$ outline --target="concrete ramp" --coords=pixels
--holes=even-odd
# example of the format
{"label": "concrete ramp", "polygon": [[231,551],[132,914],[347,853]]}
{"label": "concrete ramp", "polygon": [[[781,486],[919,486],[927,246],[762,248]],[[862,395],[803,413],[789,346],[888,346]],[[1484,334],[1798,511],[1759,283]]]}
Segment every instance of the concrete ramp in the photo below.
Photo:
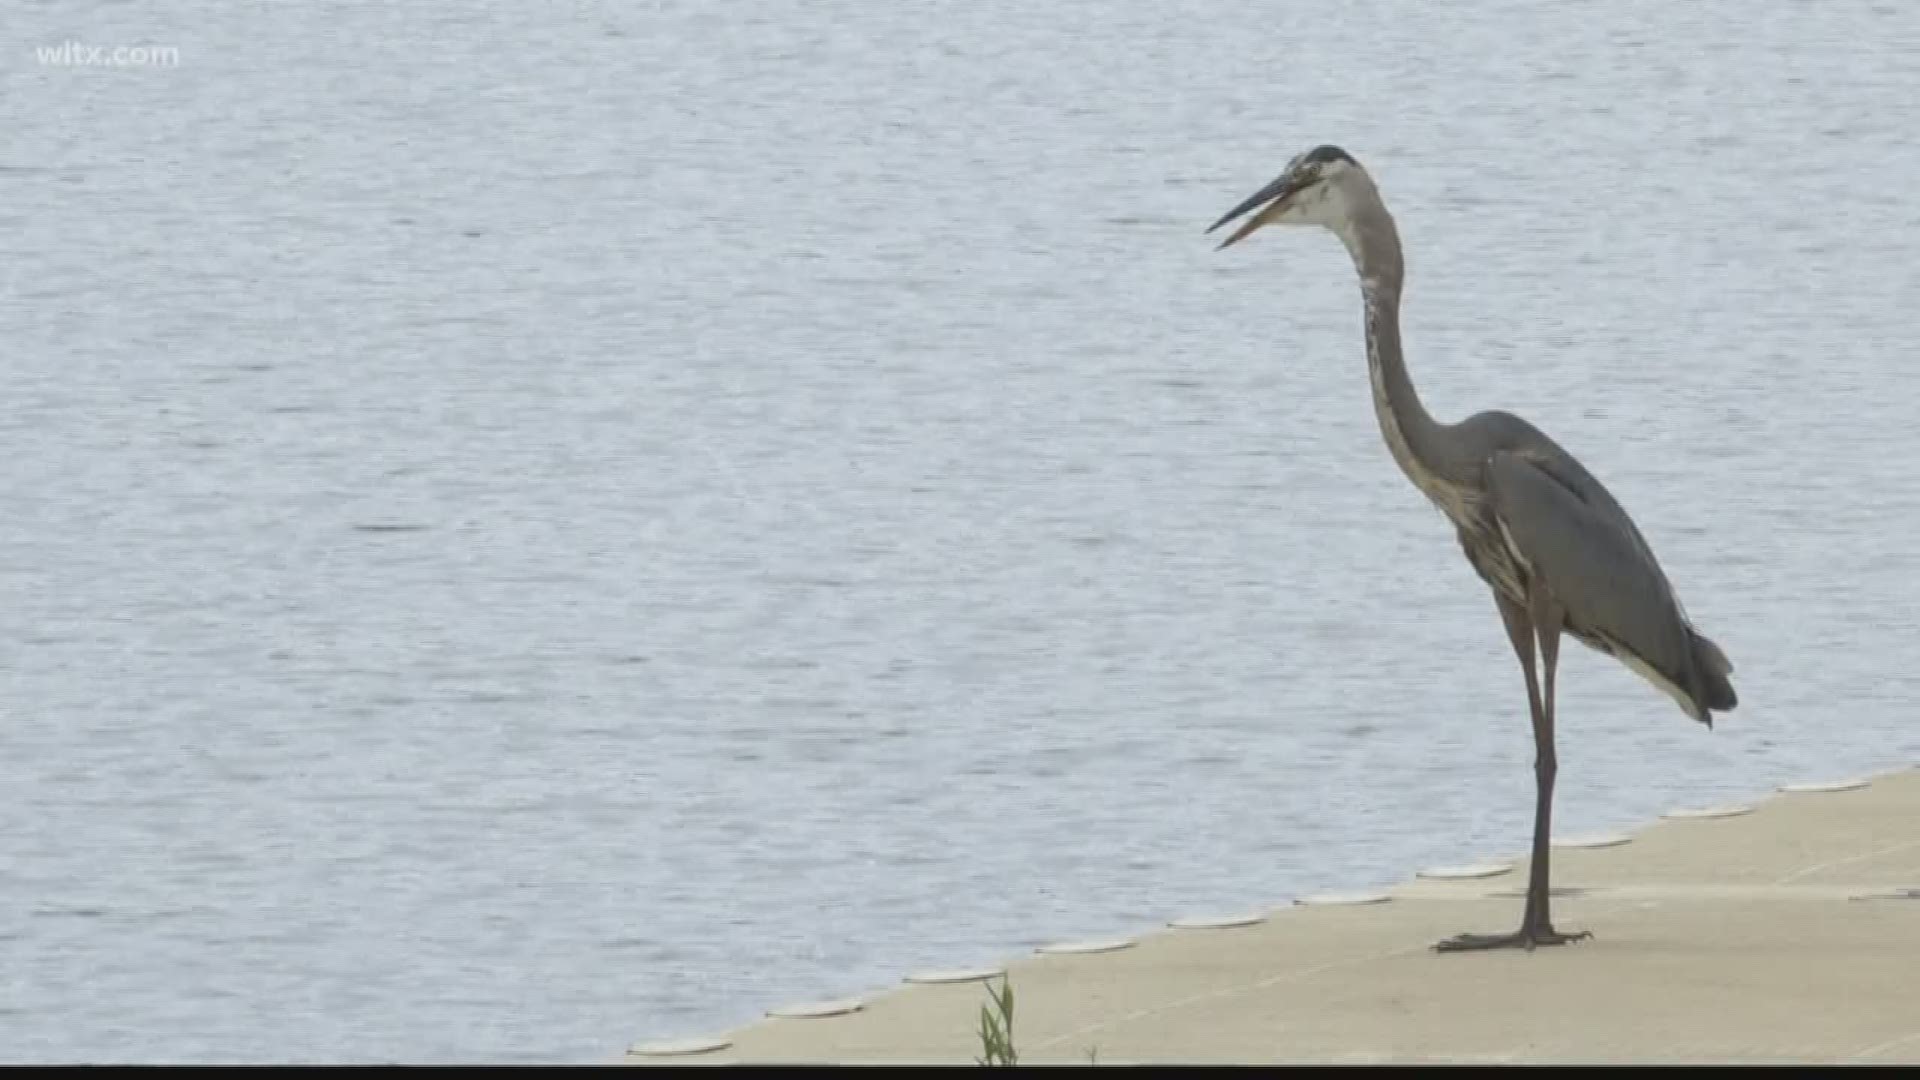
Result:
{"label": "concrete ramp", "polygon": [[[1022,1063],[1745,1062],[1920,1063],[1920,768],[1864,779],[1792,786],[1754,806],[1680,808],[1630,835],[1560,838],[1554,853],[1554,921],[1561,930],[1590,929],[1591,940],[1534,952],[1436,954],[1430,944],[1453,933],[1507,931],[1518,925],[1527,860],[1428,869],[1382,894],[1306,898],[1269,910],[1204,918],[1132,941],[1068,943],[1008,962],[1003,970],[1016,991],[1014,1041]],[[981,1050],[975,1028],[989,989],[982,972],[935,973],[870,999],[787,1009],[741,1030],[636,1046],[626,1059],[634,1064],[759,1063],[972,1063]]]}

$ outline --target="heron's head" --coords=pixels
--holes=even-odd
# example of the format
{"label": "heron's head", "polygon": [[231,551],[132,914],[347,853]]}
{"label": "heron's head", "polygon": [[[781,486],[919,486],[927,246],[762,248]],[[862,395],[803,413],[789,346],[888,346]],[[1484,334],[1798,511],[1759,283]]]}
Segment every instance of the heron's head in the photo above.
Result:
{"label": "heron's head", "polygon": [[1372,185],[1364,170],[1347,152],[1334,145],[1322,145],[1295,156],[1277,178],[1227,213],[1207,229],[1209,233],[1257,208],[1218,248],[1228,247],[1268,224],[1318,226],[1338,231],[1350,220],[1352,206]]}

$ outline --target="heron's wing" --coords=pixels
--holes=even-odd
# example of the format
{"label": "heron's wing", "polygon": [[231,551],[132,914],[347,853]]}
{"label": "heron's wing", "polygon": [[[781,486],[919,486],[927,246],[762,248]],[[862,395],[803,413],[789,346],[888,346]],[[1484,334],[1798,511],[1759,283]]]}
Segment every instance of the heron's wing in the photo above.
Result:
{"label": "heron's wing", "polygon": [[1568,622],[1615,645],[1671,680],[1683,680],[1692,663],[1689,628],[1666,578],[1641,535],[1617,503],[1582,470],[1562,467],[1552,456],[1502,450],[1493,454],[1488,467],[1491,507],[1509,546],[1566,611]]}

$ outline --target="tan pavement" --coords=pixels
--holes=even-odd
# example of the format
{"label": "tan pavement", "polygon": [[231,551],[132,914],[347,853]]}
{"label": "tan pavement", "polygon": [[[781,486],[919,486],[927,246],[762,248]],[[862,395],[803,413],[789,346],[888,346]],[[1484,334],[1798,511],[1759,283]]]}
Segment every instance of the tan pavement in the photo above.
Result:
{"label": "tan pavement", "polygon": [[[1664,817],[1617,843],[1556,847],[1554,919],[1560,929],[1590,929],[1592,939],[1553,949],[1440,955],[1428,946],[1458,931],[1507,931],[1518,925],[1527,862],[1485,877],[1411,880],[1372,903],[1287,904],[1252,924],[1227,928],[1163,930],[1107,952],[1020,957],[1004,968],[1015,990],[1014,1041],[1023,1063],[1078,1062],[1796,1062],[1920,1063],[1920,768],[1885,774],[1847,790],[1783,792],[1732,816]],[[975,981],[903,985],[837,1015],[814,1018],[769,1017],[740,1030],[686,1040],[678,1047],[639,1045],[626,1059],[637,1064],[828,1062],[972,1063],[981,1048],[975,1029],[989,984]],[[642,1053],[703,1044],[716,1047],[700,1053]]]}

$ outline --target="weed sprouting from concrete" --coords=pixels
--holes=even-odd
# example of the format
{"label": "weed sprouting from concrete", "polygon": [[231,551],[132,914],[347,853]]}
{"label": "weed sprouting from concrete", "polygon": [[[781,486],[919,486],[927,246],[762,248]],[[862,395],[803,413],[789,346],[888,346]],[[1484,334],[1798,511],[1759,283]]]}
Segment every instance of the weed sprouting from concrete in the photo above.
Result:
{"label": "weed sprouting from concrete", "polygon": [[991,1006],[983,1004],[980,1009],[978,1034],[982,1044],[982,1055],[976,1058],[976,1063],[983,1066],[1017,1066],[1018,1056],[1013,1039],[1014,995],[1007,977],[1002,975],[1000,988],[997,992],[989,985],[988,992]]}

